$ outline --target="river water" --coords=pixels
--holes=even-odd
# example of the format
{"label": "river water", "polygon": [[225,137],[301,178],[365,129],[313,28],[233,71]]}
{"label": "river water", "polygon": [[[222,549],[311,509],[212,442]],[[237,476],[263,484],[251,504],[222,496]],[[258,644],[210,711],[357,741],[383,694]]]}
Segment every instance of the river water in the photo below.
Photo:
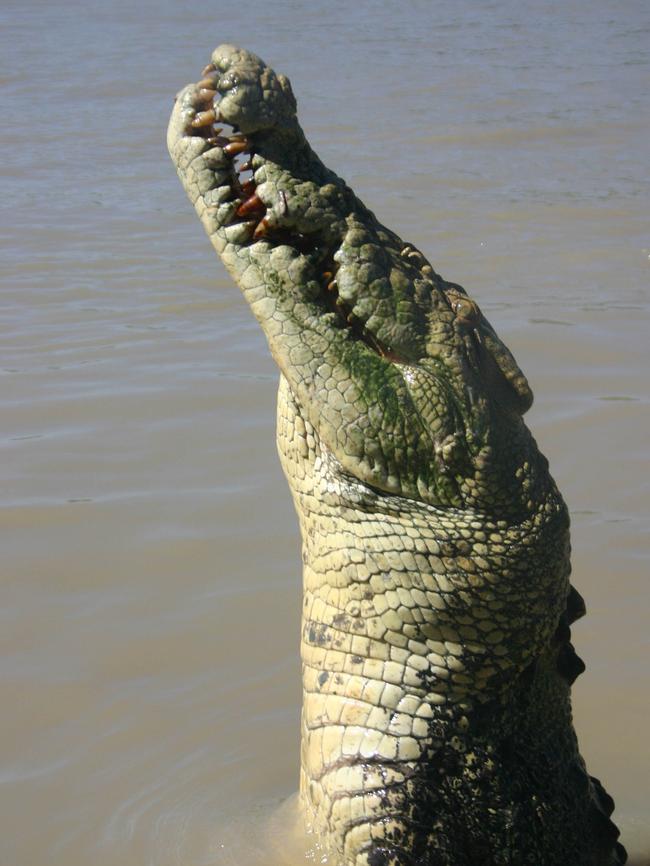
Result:
{"label": "river water", "polygon": [[650,6],[644,1],[432,0],[211,3],[4,0],[0,8],[2,83],[2,340],[0,368],[2,471],[0,866],[294,866],[321,858],[304,840],[288,844],[298,767],[300,558],[296,522],[273,446],[276,375],[260,332],[204,237],[163,146],[173,93],[198,75],[218,41],[244,43],[292,78],[306,132],[321,157],[348,181],[384,222],[424,250],[441,274],[466,286],[514,352],[537,394],[529,420],[573,513],[574,582],[587,600],[589,615],[574,628],[575,643],[588,668],[574,688],[576,726],[591,773],[602,778],[618,804],[616,816],[635,866],[650,863],[650,779],[648,640],[650,331],[648,206]]}

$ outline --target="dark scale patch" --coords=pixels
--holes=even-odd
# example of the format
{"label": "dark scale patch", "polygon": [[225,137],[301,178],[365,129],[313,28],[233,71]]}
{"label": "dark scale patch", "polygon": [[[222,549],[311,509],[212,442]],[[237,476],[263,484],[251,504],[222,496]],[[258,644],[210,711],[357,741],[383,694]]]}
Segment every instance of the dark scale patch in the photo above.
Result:
{"label": "dark scale patch", "polygon": [[318,678],[318,682],[321,687],[326,683],[329,677],[329,673],[327,671],[323,671],[319,674]]}
{"label": "dark scale patch", "polygon": [[580,794],[587,794],[589,791],[589,778],[585,771],[581,762],[575,760],[570,763],[568,777],[572,788]]}
{"label": "dark scale patch", "polygon": [[614,812],[614,802],[612,797],[607,792],[602,785],[599,779],[591,776],[589,778],[595,791],[596,797],[603,812],[609,817]]}
{"label": "dark scale patch", "polygon": [[369,866],[414,866],[414,860],[411,854],[400,846],[390,844],[374,848],[368,852],[368,860]]}
{"label": "dark scale patch", "polygon": [[615,862],[615,866],[623,866],[627,863],[628,857],[627,852],[623,845],[617,842],[614,847],[615,856],[616,860]]}
{"label": "dark scale patch", "polygon": [[583,673],[586,667],[583,661],[576,653],[572,645],[569,643],[563,646],[558,653],[557,662],[557,669],[559,674],[571,685],[579,675]]}
{"label": "dark scale patch", "polygon": [[[622,863],[622,854],[615,848],[615,829],[605,814],[611,804],[607,795],[601,796],[598,783],[589,781],[577,752],[575,740],[561,711],[540,716],[539,707],[561,706],[555,695],[566,693],[567,686],[555,670],[555,651],[531,666],[495,700],[466,711],[466,720],[452,707],[441,709],[430,723],[431,734],[441,745],[429,752],[408,782],[408,818],[415,835],[408,866],[593,866],[594,862]],[[607,853],[599,859],[600,850]]]}
{"label": "dark scale patch", "polygon": [[310,623],[308,629],[308,640],[310,644],[318,646],[324,646],[329,644],[331,640],[331,636],[327,626],[321,623]]}
{"label": "dark scale patch", "polygon": [[390,862],[389,855],[385,848],[376,848],[369,852],[368,859],[369,866],[387,866]]}
{"label": "dark scale patch", "polygon": [[563,614],[560,618],[558,625],[552,639],[555,644],[564,644],[569,642],[571,638],[571,630],[565,614]]}
{"label": "dark scale patch", "polygon": [[441,556],[451,558],[455,558],[459,555],[459,551],[457,545],[452,541],[444,541],[440,543],[440,552]]}
{"label": "dark scale patch", "polygon": [[585,601],[578,591],[571,585],[567,599],[566,614],[569,625],[571,624],[585,615],[586,611]]}
{"label": "dark scale patch", "polygon": [[596,808],[593,813],[594,819],[594,823],[598,830],[598,834],[607,848],[617,840],[620,835],[619,829],[600,809]]}
{"label": "dark scale patch", "polygon": [[519,685],[525,690],[530,688],[533,684],[537,669],[537,660],[535,660],[526,667],[520,676],[519,681]]}

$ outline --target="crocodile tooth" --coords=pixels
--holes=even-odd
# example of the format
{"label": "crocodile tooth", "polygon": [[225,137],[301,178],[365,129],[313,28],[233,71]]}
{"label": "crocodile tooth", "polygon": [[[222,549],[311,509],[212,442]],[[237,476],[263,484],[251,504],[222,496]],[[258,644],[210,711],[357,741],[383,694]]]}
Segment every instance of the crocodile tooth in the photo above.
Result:
{"label": "crocodile tooth", "polygon": [[217,91],[213,89],[203,87],[198,89],[197,97],[198,101],[207,102],[215,98]]}
{"label": "crocodile tooth", "polygon": [[253,235],[254,239],[258,239],[262,237],[266,236],[269,227],[267,219],[263,218],[259,223],[255,229]]}
{"label": "crocodile tooth", "polygon": [[203,69],[201,74],[205,77],[206,76],[217,71],[213,63],[208,63]]}
{"label": "crocodile tooth", "polygon": [[567,599],[566,614],[568,618],[568,622],[572,623],[585,615],[586,611],[585,601],[578,591],[571,585]]}
{"label": "crocodile tooth", "polygon": [[[227,145],[230,140],[218,134],[217,135],[206,138],[206,143],[214,147],[220,147],[225,149],[225,145]],[[217,131],[221,133],[221,130]]]}
{"label": "crocodile tooth", "polygon": [[248,141],[232,141],[224,148],[224,152],[230,156],[234,156],[244,152],[248,149]]}
{"label": "crocodile tooth", "polygon": [[215,122],[216,118],[214,110],[207,110],[209,111],[198,112],[190,125],[194,128],[202,128],[210,126]]}
{"label": "crocodile tooth", "polygon": [[229,214],[223,221],[224,226],[238,226],[244,224],[248,225],[250,227],[256,223],[250,221],[256,219],[249,216],[245,219],[240,219],[239,209],[242,203],[237,197],[233,195],[233,191],[230,187],[228,198],[226,200],[231,207]]}
{"label": "crocodile tooth", "polygon": [[217,80],[216,75],[202,78],[196,85],[197,89],[214,89]]}
{"label": "crocodile tooth", "polygon": [[265,205],[257,193],[253,193],[250,197],[243,202],[238,208],[236,212],[237,216],[246,216],[252,214],[257,211],[258,212],[265,210]]}

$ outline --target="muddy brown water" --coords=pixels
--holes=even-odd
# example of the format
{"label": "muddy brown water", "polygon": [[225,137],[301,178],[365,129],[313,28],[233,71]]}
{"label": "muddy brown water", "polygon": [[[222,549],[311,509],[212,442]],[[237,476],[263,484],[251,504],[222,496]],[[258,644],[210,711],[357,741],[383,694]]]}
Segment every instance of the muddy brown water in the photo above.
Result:
{"label": "muddy brown water", "polygon": [[601,777],[617,802],[616,817],[635,866],[650,863],[648,584],[649,415],[648,60],[650,13],[645,2],[472,2],[468,0],[215,4],[5,0],[0,9],[3,109],[1,374],[2,520],[0,866],[249,866],[319,862],[321,854],[292,830],[298,764],[300,559],[296,521],[274,452],[275,373],[257,326],[208,245],[164,151],[164,132],[173,93],[196,76],[218,41],[243,43],[291,76],[311,143],[388,225],[423,249],[440,273],[466,286],[514,352],[537,394],[529,420],[572,511],[574,580],[590,610],[575,629],[575,643],[588,668],[574,689],[576,727],[591,773]]}

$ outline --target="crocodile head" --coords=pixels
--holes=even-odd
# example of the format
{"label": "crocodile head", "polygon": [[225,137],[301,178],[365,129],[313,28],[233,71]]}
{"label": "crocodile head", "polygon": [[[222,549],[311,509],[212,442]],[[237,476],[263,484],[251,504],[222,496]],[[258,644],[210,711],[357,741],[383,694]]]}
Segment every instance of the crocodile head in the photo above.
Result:
{"label": "crocodile head", "polygon": [[322,444],[350,476],[377,490],[441,506],[467,507],[502,516],[531,511],[536,487],[544,484],[546,466],[520,417],[531,405],[532,393],[513,357],[462,287],[442,279],[419,251],[382,226],[339,177],[324,166],[308,145],[296,116],[296,102],[289,82],[252,53],[225,44],[216,49],[202,79],[179,93],[168,132],[168,145],[181,179],[217,251],[244,294],[265,333],[272,352],[305,418],[314,426]]}

